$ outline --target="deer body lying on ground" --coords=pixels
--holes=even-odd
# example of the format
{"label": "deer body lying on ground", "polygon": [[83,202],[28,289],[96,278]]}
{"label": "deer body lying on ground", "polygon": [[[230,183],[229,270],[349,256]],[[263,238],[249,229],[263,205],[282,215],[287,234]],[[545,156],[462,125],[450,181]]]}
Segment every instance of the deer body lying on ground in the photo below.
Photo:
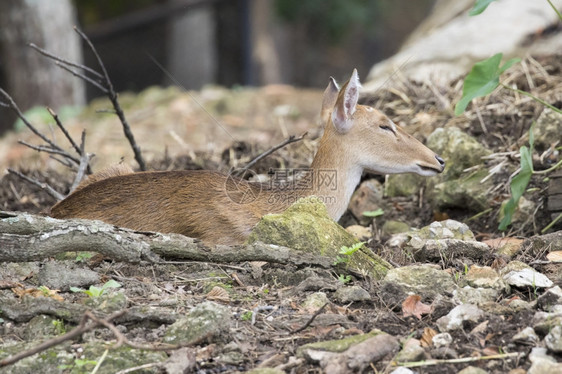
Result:
{"label": "deer body lying on ground", "polygon": [[263,215],[282,212],[300,197],[316,195],[325,203],[330,216],[337,221],[345,211],[364,170],[382,174],[409,173],[431,176],[444,171],[444,161],[420,142],[397,126],[381,112],[370,107],[357,104],[360,86],[356,70],[340,90],[332,78],[324,93],[321,116],[325,129],[311,167],[305,171],[303,177],[291,187],[253,182],[212,171],[168,171],[136,172],[123,168],[114,168],[105,173],[91,176],[66,198],[52,207],[51,215],[56,218],[76,218],[97,219],[134,230],[181,234],[201,239],[208,244],[238,244],[243,242]]}

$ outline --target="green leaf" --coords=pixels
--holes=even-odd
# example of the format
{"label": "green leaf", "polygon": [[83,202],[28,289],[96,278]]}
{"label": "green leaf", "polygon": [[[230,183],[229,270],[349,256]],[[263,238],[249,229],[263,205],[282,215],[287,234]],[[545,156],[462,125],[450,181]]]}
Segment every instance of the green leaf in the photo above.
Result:
{"label": "green leaf", "polygon": [[521,59],[516,58],[510,59],[501,67],[499,67],[503,54],[499,53],[485,60],[475,63],[470,72],[465,79],[463,87],[463,95],[461,99],[455,107],[455,115],[459,115],[463,113],[468,105],[474,98],[486,96],[495,90],[499,84],[499,76],[506,70]]}
{"label": "green leaf", "polygon": [[511,193],[511,197],[504,207],[504,216],[498,228],[499,230],[504,231],[511,222],[513,214],[518,205],[518,201],[525,191],[533,173],[533,168],[531,150],[525,146],[520,147],[521,163],[521,169],[517,175],[512,180],[510,185]]}
{"label": "green leaf", "polygon": [[109,288],[119,288],[123,286],[114,280],[112,279],[111,279],[105,283],[102,287],[103,290],[105,290]]}
{"label": "green leaf", "polygon": [[354,244],[350,247],[344,246],[343,245],[340,249],[339,253],[348,256],[350,256],[360,249],[364,244],[366,242],[359,242]]}
{"label": "green leaf", "polygon": [[366,211],[361,214],[366,217],[375,217],[380,216],[384,214],[384,212],[380,207],[379,209],[372,211]]}
{"label": "green leaf", "polygon": [[492,2],[497,0],[477,0],[474,6],[469,13],[470,16],[473,16],[481,14]]}

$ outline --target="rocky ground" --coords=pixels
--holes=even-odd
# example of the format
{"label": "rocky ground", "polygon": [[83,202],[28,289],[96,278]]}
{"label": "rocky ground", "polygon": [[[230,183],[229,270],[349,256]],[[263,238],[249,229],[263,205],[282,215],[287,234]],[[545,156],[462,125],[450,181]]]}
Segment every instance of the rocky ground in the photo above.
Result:
{"label": "rocky ground", "polygon": [[[271,243],[301,249],[297,251],[255,244],[228,252],[228,248],[206,249],[199,243],[173,237],[172,243],[192,252],[162,252],[162,237],[97,225],[58,222],[31,215],[0,213],[0,261],[1,359],[27,352],[57,336],[49,348],[1,369],[0,373],[75,372],[125,373],[128,368],[137,368],[137,372],[290,372],[501,373],[562,373],[562,225],[554,221],[562,209],[556,205],[560,181],[555,172],[534,175],[507,232],[497,231],[502,202],[509,198],[509,181],[519,162],[518,148],[529,141],[528,130],[534,121],[534,170],[545,170],[559,161],[562,120],[528,98],[503,90],[477,101],[463,117],[453,117],[452,110],[463,86],[437,87],[399,81],[362,101],[378,108],[441,155],[448,165],[444,174],[433,178],[365,176],[340,224],[354,234],[337,234],[348,239],[331,245],[332,253],[318,249],[320,244],[293,242]],[[271,168],[309,166],[320,130],[315,125],[322,93],[283,87],[271,87],[258,90],[208,89],[188,95],[172,89],[151,89],[138,95],[122,95],[126,112],[153,169],[203,168],[225,170],[247,164],[250,159],[289,135],[310,131],[307,139],[282,149],[252,168],[263,175]],[[114,119],[92,111],[105,105],[99,100],[79,116],[65,120],[72,134],[88,128],[88,147],[98,160],[95,169],[132,157]],[[15,144],[17,137],[32,141],[26,130],[2,139],[3,167],[12,166],[66,194],[73,176],[45,156],[34,154]],[[508,74],[507,83],[533,92],[554,106],[562,107],[561,60],[557,57],[539,61],[529,59]],[[0,182],[0,209],[37,214],[54,203],[54,197],[8,173]],[[127,257],[111,250],[131,242],[144,255]],[[57,245],[52,241],[61,232],[72,232],[72,241]],[[123,240],[119,246],[101,245],[100,234]],[[382,209],[383,215],[372,218],[363,214]],[[18,239],[27,243],[16,250],[10,245]],[[272,251],[282,257],[271,258],[263,252]],[[323,219],[316,209],[313,213],[315,222]],[[358,240],[365,242],[363,249],[353,245]],[[25,254],[33,249],[40,253],[35,257]],[[306,233],[316,229],[305,225]]]}

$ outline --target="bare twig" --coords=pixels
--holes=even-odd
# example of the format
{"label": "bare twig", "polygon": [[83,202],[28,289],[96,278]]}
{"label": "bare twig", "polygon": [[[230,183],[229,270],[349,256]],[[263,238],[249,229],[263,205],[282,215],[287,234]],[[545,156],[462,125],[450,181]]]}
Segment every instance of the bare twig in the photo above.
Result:
{"label": "bare twig", "polygon": [[33,49],[37,51],[41,54],[62,64],[74,67],[81,69],[90,73],[99,79],[103,79],[102,75],[96,71],[82,64],[72,62],[55,55],[39,47],[33,43],[27,44]]}
{"label": "bare twig", "polygon": [[281,143],[273,147],[262,153],[249,162],[247,165],[237,171],[236,174],[240,174],[247,170],[257,163],[257,162],[289,144],[300,141],[307,135],[307,131],[300,136],[296,137],[292,135]]}
{"label": "bare twig", "polygon": [[330,302],[326,302],[323,306],[319,308],[303,326],[299,328],[295,329],[290,332],[295,333],[297,333],[304,330],[313,322],[316,317],[324,312],[324,310],[329,303]]}
{"label": "bare twig", "polygon": [[69,160],[73,161],[75,165],[79,165],[80,161],[79,159],[69,154],[65,151],[60,149],[59,147],[53,148],[49,146],[37,146],[26,142],[22,140],[20,140],[17,142],[39,152],[43,152],[51,154],[61,155],[62,156]]}
{"label": "bare twig", "polygon": [[32,184],[37,186],[46,192],[53,197],[58,200],[60,200],[64,199],[64,195],[60,194],[58,191],[54,190],[51,186],[46,183],[39,182],[38,180],[29,177],[20,172],[17,171],[10,168],[8,168],[7,171]]}
{"label": "bare twig", "polygon": [[89,77],[85,75],[75,71],[68,67],[58,62],[55,62],[56,65],[64,70],[68,71],[68,72],[77,77],[80,78],[96,87],[97,88],[103,93],[106,95],[110,92],[98,82]]}
{"label": "bare twig", "polygon": [[13,110],[16,114],[33,133],[44,141],[52,147],[52,148],[62,150],[54,143],[44,135],[35,128],[25,117],[11,96],[7,92],[0,88],[0,94],[2,94],[7,101],[7,105],[3,105]]}
{"label": "bare twig", "polygon": [[146,170],[146,166],[139,147],[134,138],[134,136],[126,119],[123,111],[120,105],[115,91],[104,64],[97,51],[87,36],[80,30],[76,27],[74,27],[75,32],[84,40],[94,55],[102,72],[103,82],[108,90],[107,95],[111,102],[123,126],[124,133],[132,148],[137,162],[141,170]]}
{"label": "bare twig", "polygon": [[84,177],[86,171],[89,166],[89,162],[93,155],[85,152],[85,134],[86,134],[85,130],[82,132],[81,143],[79,150],[80,155],[81,153],[80,164],[73,183],[70,189],[71,194],[78,186]]}
{"label": "bare twig", "polygon": [[57,113],[52,109],[48,106],[46,109],[55,121],[55,122],[61,131],[62,131],[66,138],[70,143],[78,154],[80,154],[80,149],[61,122],[59,118]]}

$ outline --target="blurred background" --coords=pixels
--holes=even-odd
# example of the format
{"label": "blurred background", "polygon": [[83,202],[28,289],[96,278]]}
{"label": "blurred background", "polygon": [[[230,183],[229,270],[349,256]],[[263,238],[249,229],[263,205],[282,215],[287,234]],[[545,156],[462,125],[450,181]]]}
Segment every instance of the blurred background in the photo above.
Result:
{"label": "blurred background", "polygon": [[[100,94],[24,45],[31,42],[71,61],[82,61],[88,66],[97,67],[94,57],[72,30],[73,24],[82,29],[95,45],[105,64],[117,91],[140,91],[148,86],[177,84],[189,90],[196,90],[207,84],[218,84],[226,87],[263,85],[281,83],[304,87],[324,87],[329,75],[343,81],[354,67],[365,75],[373,64],[395,53],[408,34],[429,14],[434,0],[158,0],[75,0],[35,1],[3,0],[0,4],[0,85],[10,93],[23,111],[37,105],[46,105],[56,108],[69,104],[80,105]],[[0,117],[0,134],[11,127],[16,117],[7,111],[2,111]],[[153,58],[174,78],[174,82],[154,63]]]}

